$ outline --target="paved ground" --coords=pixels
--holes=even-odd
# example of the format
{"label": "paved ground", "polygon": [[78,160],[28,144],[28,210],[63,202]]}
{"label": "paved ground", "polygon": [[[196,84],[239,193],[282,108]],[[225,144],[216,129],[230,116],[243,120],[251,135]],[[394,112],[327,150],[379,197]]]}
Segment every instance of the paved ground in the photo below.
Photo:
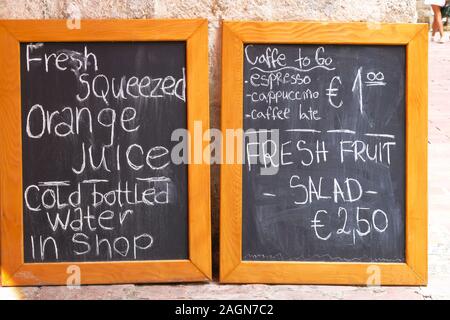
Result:
{"label": "paved ground", "polygon": [[215,283],[205,284],[173,285],[125,285],[103,286],[86,286],[79,289],[68,289],[64,287],[20,288],[0,288],[0,299],[11,298],[42,299],[450,299],[450,167],[449,163],[450,155],[450,43],[444,44],[430,43],[430,84],[429,88],[430,98],[429,125],[429,278],[429,285],[425,287],[389,287],[317,286],[285,285],[219,285]]}

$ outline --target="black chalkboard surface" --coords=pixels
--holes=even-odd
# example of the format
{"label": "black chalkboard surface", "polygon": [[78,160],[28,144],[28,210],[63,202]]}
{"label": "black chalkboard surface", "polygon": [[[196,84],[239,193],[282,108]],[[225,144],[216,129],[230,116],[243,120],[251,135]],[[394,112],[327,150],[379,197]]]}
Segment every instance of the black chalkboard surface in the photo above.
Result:
{"label": "black chalkboard surface", "polygon": [[173,165],[170,159],[170,150],[179,141],[171,142],[171,132],[178,128],[186,128],[186,42],[99,42],[95,43],[21,43],[21,62],[22,130],[24,256],[25,262],[118,261],[169,259],[186,259],[188,255],[187,198],[187,165]]}
{"label": "black chalkboard surface", "polygon": [[242,259],[256,261],[318,261],[405,262],[405,46],[299,45],[277,45],[245,44],[244,49],[244,101],[245,161],[243,165],[242,224]]}

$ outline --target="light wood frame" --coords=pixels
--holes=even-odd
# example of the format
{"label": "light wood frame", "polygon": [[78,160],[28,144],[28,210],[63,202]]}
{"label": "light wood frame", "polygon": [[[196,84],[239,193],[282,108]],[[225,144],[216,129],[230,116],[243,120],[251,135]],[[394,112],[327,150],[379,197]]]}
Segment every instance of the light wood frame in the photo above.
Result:
{"label": "light wood frame", "polygon": [[[2,284],[6,286],[59,284],[66,284],[67,268],[71,265],[77,265],[81,272],[81,284],[108,283],[123,283],[205,281],[211,279],[211,272],[210,175],[209,162],[188,165],[188,196],[189,260],[163,260],[118,262],[24,263],[23,251],[22,194],[22,150],[21,133],[20,42],[91,42],[124,41],[186,41],[187,83],[187,128],[193,137],[194,121],[202,121],[205,130],[209,127],[208,76],[208,23],[204,19],[189,20],[82,20],[80,29],[67,29],[66,20],[35,21],[31,20],[0,20],[0,120],[1,224],[1,264]],[[207,142],[203,142],[203,147],[207,147]]]}
{"label": "light wood frame", "polygon": [[[406,224],[406,263],[295,262],[261,261],[242,261],[242,164],[222,164],[221,169],[220,250],[220,281],[224,283],[293,283],[316,284],[351,284],[366,285],[374,265],[379,267],[382,285],[425,285],[427,281],[427,146],[428,26],[424,24],[398,24],[275,22],[223,22],[222,67],[222,129],[243,129],[243,47],[245,43],[300,44],[396,45],[406,45]],[[233,150],[237,155],[237,147]]]}

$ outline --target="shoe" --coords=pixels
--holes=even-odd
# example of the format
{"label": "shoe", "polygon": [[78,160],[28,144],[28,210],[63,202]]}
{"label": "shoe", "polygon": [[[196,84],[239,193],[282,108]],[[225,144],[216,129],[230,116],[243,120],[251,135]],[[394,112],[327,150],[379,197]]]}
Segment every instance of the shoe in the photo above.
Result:
{"label": "shoe", "polygon": [[441,37],[438,41],[438,43],[443,44],[447,42],[446,38],[445,37]]}

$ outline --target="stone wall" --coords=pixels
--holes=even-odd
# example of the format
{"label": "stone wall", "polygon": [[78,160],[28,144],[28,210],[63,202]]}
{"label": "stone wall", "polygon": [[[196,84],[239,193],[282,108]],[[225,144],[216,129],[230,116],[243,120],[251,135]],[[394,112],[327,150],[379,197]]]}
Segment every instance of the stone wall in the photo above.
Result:
{"label": "stone wall", "polygon": [[[221,19],[234,20],[251,20],[298,21],[306,20],[329,21],[355,21],[412,23],[417,20],[416,5],[416,0],[0,0],[0,19],[43,19],[68,18],[72,12],[79,12],[82,19],[125,18],[205,18],[209,20],[210,86],[210,111],[212,127],[220,127],[220,23]],[[212,205],[214,266],[217,273],[218,262],[219,180],[219,167],[215,165],[212,169]]]}
{"label": "stone wall", "polygon": [[418,22],[423,23],[429,23],[430,21],[430,17],[432,17],[432,12],[429,5],[425,5],[424,0],[416,0],[416,8],[417,12]]}

